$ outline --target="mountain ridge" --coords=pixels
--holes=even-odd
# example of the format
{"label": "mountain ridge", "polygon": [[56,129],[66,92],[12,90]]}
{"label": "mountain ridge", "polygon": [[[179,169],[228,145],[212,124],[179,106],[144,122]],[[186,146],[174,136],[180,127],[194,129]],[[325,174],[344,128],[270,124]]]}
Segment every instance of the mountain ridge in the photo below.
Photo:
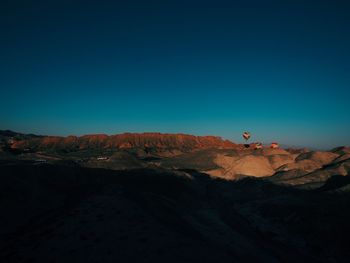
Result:
{"label": "mountain ridge", "polygon": [[0,131],[0,135],[5,139],[11,139],[10,146],[13,149],[23,150],[29,148],[33,150],[45,150],[48,148],[57,150],[66,148],[68,150],[79,150],[93,148],[101,148],[106,149],[110,148],[123,149],[140,148],[145,149],[149,148],[170,149],[176,149],[184,151],[189,151],[214,147],[215,148],[236,148],[238,145],[231,141],[223,139],[218,136],[198,136],[180,133],[175,134],[154,132],[134,133],[125,133],[112,135],[102,134],[90,134],[79,136],[69,135],[71,136],[49,136],[27,135],[10,131]]}

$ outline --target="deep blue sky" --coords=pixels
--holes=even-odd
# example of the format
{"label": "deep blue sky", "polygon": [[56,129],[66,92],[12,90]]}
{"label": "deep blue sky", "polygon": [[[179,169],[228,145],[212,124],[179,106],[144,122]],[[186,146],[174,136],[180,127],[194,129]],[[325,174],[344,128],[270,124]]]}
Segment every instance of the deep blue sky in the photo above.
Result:
{"label": "deep blue sky", "polygon": [[189,133],[199,135],[215,134],[241,143],[241,133],[245,130],[251,131],[253,140],[268,143],[275,140],[284,144],[311,146],[321,148],[350,144],[350,116],[349,112],[350,88],[350,6],[346,1],[190,1],[90,1],[11,1],[1,1],[0,22],[1,35],[0,50],[0,82],[1,92],[0,115],[0,129],[10,129],[22,132],[56,135],[155,131]]}

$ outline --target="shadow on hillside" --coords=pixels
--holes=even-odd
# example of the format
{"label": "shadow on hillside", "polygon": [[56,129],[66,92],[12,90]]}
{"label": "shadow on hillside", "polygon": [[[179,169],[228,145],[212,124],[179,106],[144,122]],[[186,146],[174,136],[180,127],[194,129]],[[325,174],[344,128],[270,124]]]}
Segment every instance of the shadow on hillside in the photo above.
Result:
{"label": "shadow on hillside", "polygon": [[[55,254],[46,252],[58,245],[63,247],[55,256],[57,261],[88,262],[98,261],[103,253],[103,261],[136,262],[194,262],[199,259],[204,262],[213,262],[219,258],[223,262],[249,262],[253,261],[268,262],[292,262],[299,261],[322,262],[346,262],[349,256],[348,245],[350,241],[350,216],[348,195],[332,195],[317,191],[306,191],[275,185],[267,181],[249,178],[234,182],[211,178],[207,175],[193,170],[185,169],[177,171],[142,169],[123,171],[117,171],[61,165],[34,165],[28,162],[1,164],[0,187],[0,256],[7,262],[20,262],[32,259],[36,262],[48,262],[46,256]],[[87,260],[84,256],[87,252],[85,247],[76,245],[90,240],[80,233],[80,241],[74,241],[75,234],[67,234],[65,228],[57,225],[64,224],[69,229],[75,226],[80,231],[93,229],[101,242],[105,241],[107,245],[101,246],[94,241],[89,245],[92,259]],[[329,181],[323,190],[345,185],[349,182],[338,178],[336,182]],[[91,217],[105,220],[104,225],[110,224],[110,231],[105,232],[98,222],[89,223]],[[108,256],[104,249],[109,246],[112,252],[118,244],[117,254]],[[72,248],[62,245],[68,243],[67,239],[72,242],[76,256],[70,255]],[[73,225],[74,218],[79,222],[88,222],[89,226]],[[49,229],[54,233],[43,238],[39,234]],[[103,200],[97,209],[91,204]],[[32,245],[37,248],[36,254],[32,255]],[[110,211],[116,211],[115,215],[109,215]],[[121,235],[117,242],[112,239]],[[125,215],[124,220],[119,213]]]}

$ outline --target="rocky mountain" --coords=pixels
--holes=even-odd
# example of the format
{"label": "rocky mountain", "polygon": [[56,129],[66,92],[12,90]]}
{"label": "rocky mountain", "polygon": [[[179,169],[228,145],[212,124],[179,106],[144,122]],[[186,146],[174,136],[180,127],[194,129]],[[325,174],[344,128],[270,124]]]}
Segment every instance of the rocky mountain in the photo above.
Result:
{"label": "rocky mountain", "polygon": [[10,147],[15,150],[22,151],[26,149],[33,151],[70,152],[85,150],[102,149],[139,149],[149,151],[166,153],[166,151],[172,151],[168,154],[176,154],[176,151],[183,152],[188,152],[200,149],[213,148],[234,148],[238,146],[234,143],[215,136],[196,136],[184,134],[141,133],[127,133],[108,136],[104,134],[85,135],[80,137],[74,136],[63,137],[55,136],[36,136],[38,137],[29,136],[25,137],[15,136],[16,133],[6,132],[1,133],[14,140],[12,141]]}

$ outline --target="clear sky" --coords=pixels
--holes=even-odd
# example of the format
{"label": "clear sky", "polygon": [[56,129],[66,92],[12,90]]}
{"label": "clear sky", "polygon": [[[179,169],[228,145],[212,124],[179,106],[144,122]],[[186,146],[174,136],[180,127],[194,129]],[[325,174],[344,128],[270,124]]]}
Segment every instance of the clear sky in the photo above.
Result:
{"label": "clear sky", "polygon": [[71,1],[10,1],[1,1],[0,16],[1,41],[0,46],[0,129],[10,129],[21,132],[55,135],[157,131],[173,133],[188,133],[198,135],[216,135],[242,143],[241,133],[246,130],[252,132],[252,141],[278,141],[284,144],[325,148],[340,145],[350,145],[350,1],[260,1],[189,1]]}

